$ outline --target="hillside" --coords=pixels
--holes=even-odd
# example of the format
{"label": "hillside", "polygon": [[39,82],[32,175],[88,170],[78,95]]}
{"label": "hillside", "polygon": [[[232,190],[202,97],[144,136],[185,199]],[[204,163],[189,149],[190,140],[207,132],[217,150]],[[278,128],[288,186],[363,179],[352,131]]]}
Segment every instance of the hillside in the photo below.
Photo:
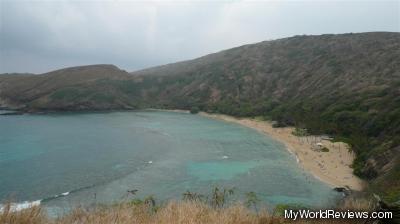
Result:
{"label": "hillside", "polygon": [[369,33],[310,36],[299,36],[247,45],[223,51],[196,59],[128,73],[110,65],[99,65],[69,68],[39,75],[0,75],[0,107],[19,108],[26,111],[55,110],[96,110],[141,108],[148,107],[185,109],[198,108],[205,111],[222,113],[237,116],[258,116],[278,121],[277,126],[292,125],[307,128],[311,134],[330,134],[351,144],[357,154],[357,158],[353,165],[357,175],[371,180],[373,189],[382,193],[388,201],[396,201],[400,200],[400,44],[400,33],[391,33],[377,32]]}
{"label": "hillside", "polygon": [[105,83],[120,80],[126,80],[130,75],[126,72],[112,65],[92,65],[90,66],[82,66],[62,69],[39,75],[25,74],[14,75],[12,74],[0,75],[0,106],[12,108],[19,108],[27,111],[50,110],[96,110],[119,109],[132,109],[131,100],[122,94],[118,88]]}
{"label": "hillside", "polygon": [[[92,208],[77,208],[71,212],[59,218],[49,217],[43,207],[38,206],[16,212],[14,212],[7,206],[4,213],[0,213],[0,223],[17,224],[64,224],[77,223],[100,224],[118,223],[121,224],[185,224],[189,223],[194,224],[284,224],[292,223],[301,224],[352,224],[377,223],[397,223],[395,219],[390,219],[372,220],[371,222],[367,219],[300,219],[298,216],[295,221],[291,219],[284,219],[284,209],[299,209],[294,205],[287,205],[283,204],[275,208],[273,212],[269,211],[254,200],[239,204],[229,204],[218,206],[213,206],[203,200],[192,198],[187,198],[180,201],[172,201],[161,204],[152,197],[144,199],[133,199],[129,201],[116,204],[109,206],[102,205]],[[374,211],[379,210],[369,201],[356,199],[358,200],[348,200],[340,204],[337,211],[345,211],[348,209],[354,211]]]}

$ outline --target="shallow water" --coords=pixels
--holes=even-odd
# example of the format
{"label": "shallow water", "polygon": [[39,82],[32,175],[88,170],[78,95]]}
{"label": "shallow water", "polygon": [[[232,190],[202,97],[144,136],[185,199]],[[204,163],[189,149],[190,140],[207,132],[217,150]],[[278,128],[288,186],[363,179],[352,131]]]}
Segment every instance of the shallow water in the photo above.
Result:
{"label": "shallow water", "polygon": [[234,187],[237,200],[247,192],[254,191],[268,205],[272,206],[279,203],[299,203],[317,207],[330,205],[338,196],[332,189],[302,170],[298,165],[295,158],[285,149],[284,145],[254,130],[235,124],[184,113],[149,111],[135,112],[85,113],[64,113],[41,115],[0,116],[0,200],[10,198],[20,202],[42,200],[41,204],[54,211],[66,210],[77,205],[87,205],[97,203],[109,203],[131,198],[127,194],[127,190],[138,189],[137,198],[152,194],[156,199],[163,200],[178,198],[187,190],[205,194],[211,191],[211,187]]}

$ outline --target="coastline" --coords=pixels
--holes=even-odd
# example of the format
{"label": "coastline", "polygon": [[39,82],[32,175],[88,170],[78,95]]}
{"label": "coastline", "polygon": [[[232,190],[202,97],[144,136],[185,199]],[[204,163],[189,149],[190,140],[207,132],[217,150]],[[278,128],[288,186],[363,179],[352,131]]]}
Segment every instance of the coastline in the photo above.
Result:
{"label": "coastline", "polygon": [[170,112],[185,113],[190,113],[190,111],[189,110],[175,109],[161,109],[151,108],[147,108],[144,110],[151,111],[159,111]]}
{"label": "coastline", "polygon": [[[275,139],[285,144],[287,150],[295,156],[298,163],[304,170],[310,173],[316,178],[324,182],[333,187],[340,187],[349,188],[352,190],[361,191],[365,186],[365,182],[353,174],[353,170],[351,167],[355,155],[348,150],[348,145],[342,142],[333,142],[321,139],[321,137],[317,136],[298,137],[292,134],[294,127],[277,128],[273,128],[271,122],[258,120],[249,118],[236,118],[231,116],[219,114],[211,114],[204,112],[200,112],[199,115],[210,118],[222,120],[235,123],[254,129]],[[329,149],[329,152],[324,152],[316,150],[312,150],[316,142],[323,144],[323,146]]]}
{"label": "coastline", "polygon": [[[327,140],[324,140],[317,136],[298,137],[292,134],[294,127],[274,128],[273,129],[271,121],[263,121],[250,118],[237,118],[232,116],[220,114],[212,114],[204,112],[199,112],[198,115],[235,123],[254,129],[275,139],[284,144],[289,152],[296,157],[297,162],[301,168],[310,173],[316,178],[325,183],[333,187],[338,187],[349,188],[352,190],[360,191],[366,186],[365,182],[353,174],[353,169],[350,167],[354,159],[355,155],[348,150],[348,145],[342,142],[336,142],[334,143]],[[153,111],[163,111],[183,113],[191,113],[187,110],[173,109],[163,109],[147,108],[144,110]],[[325,152],[317,151],[312,149],[316,142],[322,143],[324,147],[328,148],[330,152]],[[8,114],[0,114],[4,115]]]}

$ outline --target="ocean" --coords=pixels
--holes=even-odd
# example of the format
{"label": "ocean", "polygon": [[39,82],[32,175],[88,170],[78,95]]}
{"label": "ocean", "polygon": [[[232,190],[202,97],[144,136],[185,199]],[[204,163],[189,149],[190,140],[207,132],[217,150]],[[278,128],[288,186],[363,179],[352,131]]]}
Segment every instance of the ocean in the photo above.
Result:
{"label": "ocean", "polygon": [[[255,192],[263,205],[270,207],[280,204],[300,204],[312,207],[324,207],[332,205],[340,196],[327,185],[303,170],[296,161],[295,157],[286,150],[283,144],[255,130],[236,124],[186,113],[159,111],[126,112],[58,113],[38,115],[20,115],[0,116],[0,203],[13,199],[21,209],[32,203],[40,204],[52,214],[58,214],[69,211],[73,207],[113,203],[151,195],[159,202],[164,202],[170,199],[181,199],[184,192],[189,191],[207,195],[214,187],[225,188],[234,188],[233,201],[245,200],[244,195],[249,191]],[[137,190],[137,195],[130,195],[127,190]]]}

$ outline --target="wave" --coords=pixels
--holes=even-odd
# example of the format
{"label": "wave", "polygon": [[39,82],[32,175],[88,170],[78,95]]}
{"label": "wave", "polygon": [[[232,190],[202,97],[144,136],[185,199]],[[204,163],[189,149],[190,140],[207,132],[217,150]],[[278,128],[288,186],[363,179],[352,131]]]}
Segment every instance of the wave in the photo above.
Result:
{"label": "wave", "polygon": [[42,199],[42,201],[47,201],[58,198],[67,196],[72,192],[66,192],[59,194],[45,198],[46,199]]}
{"label": "wave", "polygon": [[[8,210],[11,212],[15,212],[20,211],[26,209],[32,208],[33,207],[38,206],[43,202],[44,202],[58,198],[67,196],[71,193],[69,192],[65,192],[63,193],[48,197],[47,198],[33,201],[25,201],[17,203],[10,203],[10,207]],[[5,207],[5,205],[0,204],[0,213],[2,213],[4,211]]]}
{"label": "wave", "polygon": [[287,148],[287,149],[291,155],[295,157],[297,163],[299,164],[300,162],[299,158],[297,154],[298,153],[296,153],[288,147]]}
{"label": "wave", "polygon": [[56,195],[45,198],[40,201],[44,202],[48,202],[48,201],[62,197],[65,197],[73,193],[83,190],[91,188],[95,186],[96,185],[92,185],[88,186],[82,187],[69,191],[59,194],[56,194]]}
{"label": "wave", "polygon": [[[10,205],[9,211],[11,212],[15,212],[30,208],[35,207],[33,206],[38,206],[43,202],[48,202],[48,201],[63,197],[65,197],[75,192],[93,187],[95,185],[90,185],[92,186],[88,186],[75,189],[76,190],[69,191],[51,196],[46,198],[33,201],[26,201],[15,203],[10,203],[9,207]],[[4,210],[6,205],[2,204],[0,204],[0,212],[1,214]]]}
{"label": "wave", "polygon": [[[9,210],[11,212],[15,212],[30,208],[37,206],[39,206],[41,204],[41,200],[37,200],[35,201],[26,201],[18,203],[10,203],[8,211]],[[4,211],[5,207],[5,205],[0,204],[0,213],[2,213]]]}

